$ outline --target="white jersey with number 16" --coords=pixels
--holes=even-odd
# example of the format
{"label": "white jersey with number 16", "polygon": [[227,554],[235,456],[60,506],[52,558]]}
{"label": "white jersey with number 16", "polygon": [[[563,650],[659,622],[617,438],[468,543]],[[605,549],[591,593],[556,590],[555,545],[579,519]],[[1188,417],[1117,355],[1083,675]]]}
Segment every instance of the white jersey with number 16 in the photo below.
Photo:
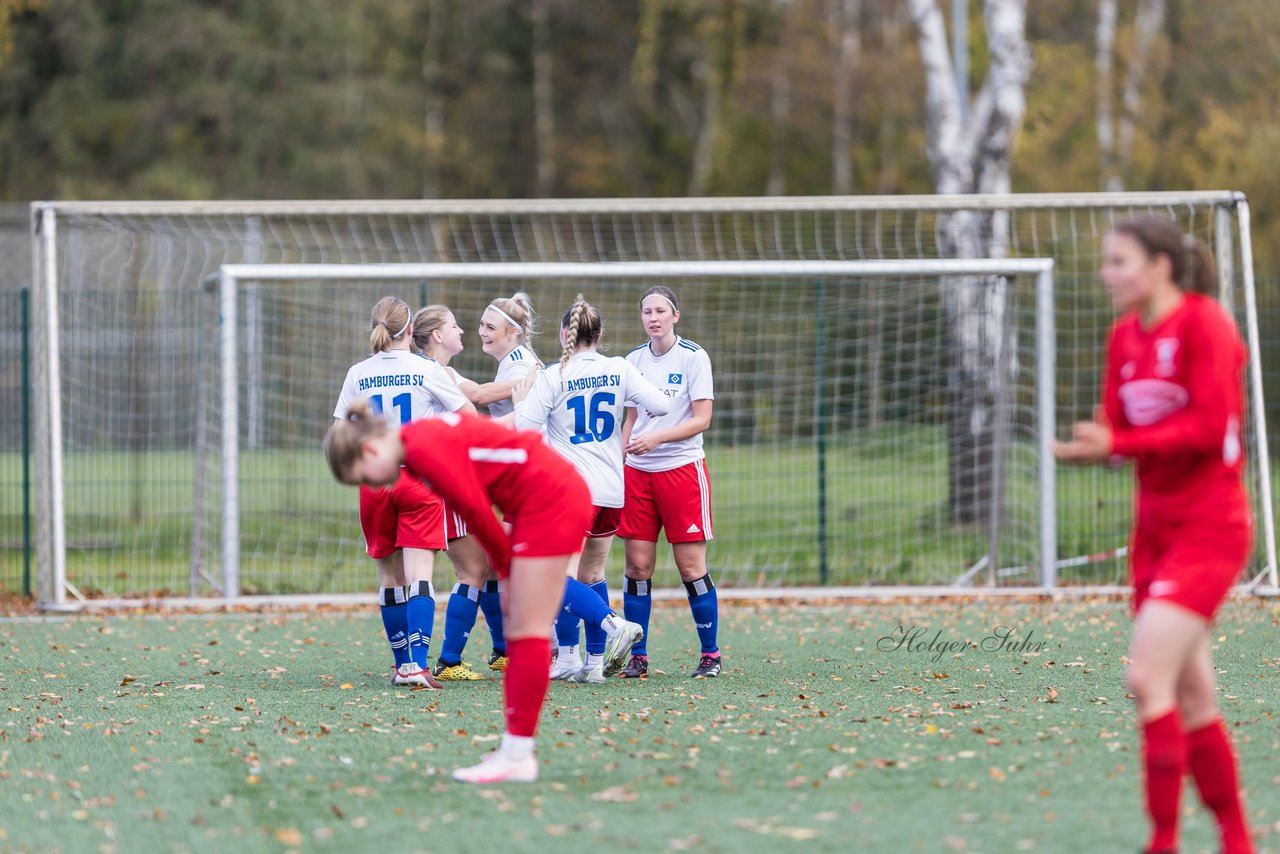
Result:
{"label": "white jersey with number 16", "polygon": [[516,426],[523,429],[544,429],[548,444],[572,463],[587,483],[595,506],[617,508],[624,504],[621,433],[626,407],[632,407],[664,414],[670,405],[666,395],[643,377],[627,360],[587,351],[572,355],[562,373],[560,363],[549,366],[539,375],[526,399],[516,406]]}

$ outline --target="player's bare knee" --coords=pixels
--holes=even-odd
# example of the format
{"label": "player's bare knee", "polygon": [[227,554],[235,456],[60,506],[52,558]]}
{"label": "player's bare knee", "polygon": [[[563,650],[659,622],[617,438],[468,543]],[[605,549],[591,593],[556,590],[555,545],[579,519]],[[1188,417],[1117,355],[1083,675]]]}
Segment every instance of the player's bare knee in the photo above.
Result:
{"label": "player's bare knee", "polygon": [[1140,706],[1151,693],[1152,685],[1149,668],[1137,662],[1131,662],[1126,669],[1124,677],[1126,688]]}
{"label": "player's bare knee", "polygon": [[654,564],[634,564],[628,561],[625,566],[624,574],[626,578],[639,581],[647,581],[651,579],[654,573],[655,568]]}

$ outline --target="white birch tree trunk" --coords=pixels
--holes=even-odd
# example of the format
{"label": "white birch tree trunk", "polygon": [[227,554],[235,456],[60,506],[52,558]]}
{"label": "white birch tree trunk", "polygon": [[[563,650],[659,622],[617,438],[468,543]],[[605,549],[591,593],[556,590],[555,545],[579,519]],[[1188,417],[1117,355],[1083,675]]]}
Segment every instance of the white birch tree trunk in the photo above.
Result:
{"label": "white birch tree trunk", "polygon": [[1112,114],[1114,54],[1118,12],[1118,0],[1099,0],[1098,21],[1095,35],[1096,105],[1097,134],[1102,182],[1104,188],[1108,186],[1111,178],[1115,173],[1115,141],[1114,122]]}
{"label": "white birch tree trunk", "polygon": [[1116,136],[1116,153],[1113,172],[1108,178],[1107,190],[1121,191],[1124,186],[1123,178],[1132,163],[1132,151],[1136,124],[1140,111],[1142,86],[1157,36],[1163,27],[1166,11],[1166,0],[1140,0],[1134,27],[1133,49],[1121,97],[1121,109]]}
{"label": "white birch tree trunk", "polygon": [[[927,147],[937,193],[1009,192],[1011,150],[1025,110],[1025,91],[1031,64],[1025,33],[1025,0],[984,0],[984,19],[990,55],[989,71],[967,112],[963,112],[956,88],[943,16],[935,0],[909,0],[925,73]],[[991,485],[996,420],[994,406],[1001,383],[1009,381],[1016,366],[1004,348],[1007,298],[1005,280],[998,278],[964,277],[943,283],[949,330],[949,504],[953,521],[963,524],[987,522],[993,512]],[[958,258],[1000,257],[1008,252],[1008,214],[960,211],[942,216],[938,226],[941,256]]]}

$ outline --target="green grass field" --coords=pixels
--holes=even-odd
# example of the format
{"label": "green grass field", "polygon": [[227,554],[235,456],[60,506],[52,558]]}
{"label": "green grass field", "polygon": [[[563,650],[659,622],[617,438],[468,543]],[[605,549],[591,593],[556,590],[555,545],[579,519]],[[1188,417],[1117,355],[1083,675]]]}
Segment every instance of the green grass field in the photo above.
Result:
{"label": "green grass field", "polygon": [[[956,527],[946,517],[947,456],[940,433],[919,428],[868,433],[855,442],[833,442],[828,454],[828,523],[830,582],[840,584],[939,584],[957,578],[987,552],[988,532],[982,526]],[[78,587],[114,594],[186,590],[191,544],[194,465],[189,451],[154,451],[145,453],[75,452],[66,459],[68,576]],[[241,463],[241,576],[246,591],[268,593],[362,591],[370,581],[357,524],[355,491],[334,484],[318,452],[245,451]],[[710,448],[709,457],[718,536],[711,556],[721,584],[810,584],[819,582],[817,455],[812,445],[781,444]],[[1130,476],[1123,472],[1063,470],[1059,473],[1059,537],[1062,556],[1111,550],[1127,542]],[[1034,453],[1020,444],[1009,451],[1005,530],[1000,547],[1004,566],[1035,562],[1038,545]],[[20,488],[0,489],[0,589],[16,590],[21,573]],[[204,554],[206,572],[218,575],[217,471],[211,472],[205,517],[211,524]],[[1067,583],[1111,583],[1123,579],[1123,566],[1110,561],[1064,572]],[[0,482],[17,470],[17,457],[0,455]],[[622,568],[619,548],[613,569]],[[1009,581],[1028,584],[1031,575]]]}
{"label": "green grass field", "polygon": [[[981,603],[839,607],[727,607],[721,624],[727,669],[718,681],[691,682],[680,674],[693,663],[694,636],[682,606],[657,611],[650,651],[659,673],[646,681],[553,687],[540,738],[543,777],[538,784],[479,790],[450,783],[446,772],[494,746],[501,727],[499,682],[453,685],[440,693],[394,690],[387,684],[388,656],[376,614],[362,611],[303,615],[129,616],[29,619],[1,623],[0,851],[610,851],[1121,852],[1137,850],[1143,839],[1134,718],[1120,681],[1129,624],[1123,603],[1037,605]],[[1280,609],[1262,601],[1230,603],[1215,635],[1223,706],[1242,757],[1250,815],[1262,850],[1280,850],[1277,700],[1280,695]],[[940,655],[878,648],[900,626],[922,626],[926,637],[980,644]],[[1188,785],[1183,852],[1213,851],[1210,820]],[[1022,652],[980,648],[1001,624],[1046,647]],[[488,650],[479,630],[468,657],[477,662]]]}

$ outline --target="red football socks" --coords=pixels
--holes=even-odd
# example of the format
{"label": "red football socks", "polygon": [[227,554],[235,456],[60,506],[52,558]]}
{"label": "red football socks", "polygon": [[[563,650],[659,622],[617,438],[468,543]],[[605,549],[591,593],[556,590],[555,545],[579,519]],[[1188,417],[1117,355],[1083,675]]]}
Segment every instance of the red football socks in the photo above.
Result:
{"label": "red football socks", "polygon": [[1176,708],[1143,724],[1143,754],[1146,777],[1146,793],[1147,807],[1153,826],[1148,851],[1159,851],[1176,848],[1178,832],[1178,815],[1183,775],[1186,764],[1186,746],[1179,715]]}
{"label": "red football socks", "polygon": [[1215,814],[1220,830],[1223,854],[1253,854],[1254,850],[1246,822],[1235,757],[1232,750],[1230,737],[1220,717],[1212,722],[1186,734],[1187,762],[1203,803]]}
{"label": "red football socks", "polygon": [[540,713],[548,690],[551,654],[549,640],[545,637],[526,637],[507,641],[508,665],[504,675],[505,713],[508,733],[515,736],[532,738],[536,733]]}

